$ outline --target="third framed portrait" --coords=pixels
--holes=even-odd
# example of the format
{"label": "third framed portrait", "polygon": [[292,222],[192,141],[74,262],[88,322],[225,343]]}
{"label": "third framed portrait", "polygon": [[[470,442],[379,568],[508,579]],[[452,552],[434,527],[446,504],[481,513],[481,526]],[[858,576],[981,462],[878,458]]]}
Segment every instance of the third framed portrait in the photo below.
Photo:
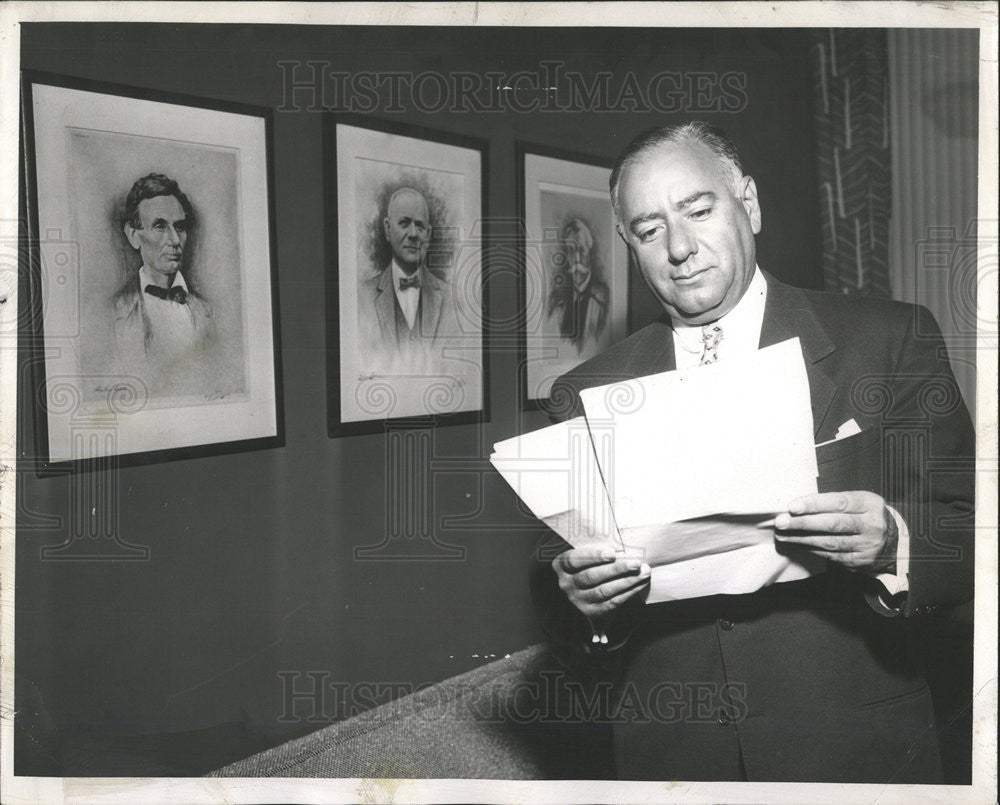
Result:
{"label": "third framed portrait", "polygon": [[628,321],[628,254],[616,231],[608,190],[610,166],[595,158],[519,143],[518,152],[521,169],[521,212],[524,224],[522,299],[525,327],[524,344],[523,403],[526,408],[538,407],[539,402],[548,398],[554,379],[626,336]]}
{"label": "third framed portrait", "polygon": [[485,216],[483,169],[486,147],[483,141],[417,128],[330,115],[325,129],[328,247],[327,319],[328,335],[328,432],[331,437],[377,430],[390,420],[422,420],[438,424],[473,421],[485,415],[483,325],[482,222]]}

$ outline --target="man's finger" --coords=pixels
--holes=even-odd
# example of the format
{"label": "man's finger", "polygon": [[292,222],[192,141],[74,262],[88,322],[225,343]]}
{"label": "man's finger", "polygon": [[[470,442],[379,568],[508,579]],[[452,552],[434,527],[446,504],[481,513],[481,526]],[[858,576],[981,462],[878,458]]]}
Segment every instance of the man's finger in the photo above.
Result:
{"label": "man's finger", "polygon": [[797,536],[778,534],[776,538],[782,543],[797,545],[818,552],[843,553],[852,553],[858,549],[857,541],[849,537],[831,535],[815,536]]}
{"label": "man's finger", "polygon": [[775,517],[775,527],[779,534],[786,531],[805,531],[823,534],[859,534],[863,529],[863,523],[859,517],[854,514],[830,513],[811,514],[799,516],[790,516],[784,513]]}
{"label": "man's finger", "polygon": [[[612,562],[621,557],[622,553],[610,546],[599,547],[577,548],[566,551],[556,557],[555,561],[561,569],[569,573],[575,573],[584,569]],[[642,559],[637,554],[634,558]]]}
{"label": "man's finger", "polygon": [[865,507],[862,501],[856,496],[849,492],[833,492],[829,493],[821,493],[801,497],[791,502],[788,508],[789,513],[793,515],[833,512],[858,513],[865,511]]}
{"label": "man's finger", "polygon": [[566,551],[556,557],[554,563],[566,572],[574,573],[589,567],[607,563],[615,560],[616,554],[612,547],[596,547],[594,548],[577,548]]}
{"label": "man's finger", "polygon": [[585,591],[581,597],[586,606],[595,607],[602,609],[613,609],[647,586],[649,582],[649,575],[618,579],[592,589]]}
{"label": "man's finger", "polygon": [[620,558],[615,562],[585,569],[575,574],[574,580],[577,588],[587,588],[599,586],[619,577],[632,576],[646,568],[648,571],[648,567],[640,558]]}

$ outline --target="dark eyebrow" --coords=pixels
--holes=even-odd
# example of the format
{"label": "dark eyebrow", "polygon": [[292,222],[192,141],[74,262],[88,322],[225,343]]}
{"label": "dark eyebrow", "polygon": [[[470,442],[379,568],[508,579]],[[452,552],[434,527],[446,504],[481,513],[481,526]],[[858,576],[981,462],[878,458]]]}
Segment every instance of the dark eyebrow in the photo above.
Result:
{"label": "dark eyebrow", "polygon": [[[705,198],[711,201],[716,200],[717,196],[713,191],[696,191],[677,202],[674,206],[676,210],[680,211],[693,204],[699,200]],[[661,219],[659,218],[663,217],[655,213],[645,213],[635,217],[629,222],[629,229],[635,233],[637,228],[649,221]]]}
{"label": "dark eyebrow", "polygon": [[635,217],[630,221],[629,226],[630,230],[634,233],[643,224],[653,220],[658,220],[661,216],[654,213],[645,213]]}
{"label": "dark eyebrow", "polygon": [[713,202],[717,197],[715,193],[711,191],[697,191],[682,199],[675,204],[675,209],[679,211],[703,198],[707,198]]}

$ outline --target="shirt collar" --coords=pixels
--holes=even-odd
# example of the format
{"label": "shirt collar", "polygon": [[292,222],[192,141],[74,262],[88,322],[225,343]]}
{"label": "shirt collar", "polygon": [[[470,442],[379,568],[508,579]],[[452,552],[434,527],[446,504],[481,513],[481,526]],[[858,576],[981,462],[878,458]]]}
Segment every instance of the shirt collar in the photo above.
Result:
{"label": "shirt collar", "polygon": [[[144,290],[149,284],[157,285],[153,277],[153,272],[143,264],[139,271],[140,290]],[[182,288],[186,293],[190,293],[189,289],[181,271],[177,271],[174,278],[171,288],[178,287]]]}
{"label": "shirt collar", "polygon": [[[748,350],[757,350],[763,321],[767,290],[767,283],[759,267],[755,265],[754,273],[749,286],[734,308],[715,322],[722,327],[727,345],[740,344],[746,345]],[[671,320],[677,340],[685,351],[701,354],[703,348],[702,335],[702,325],[692,325]]]}
{"label": "shirt collar", "polygon": [[[393,287],[396,292],[399,293],[399,286],[400,280],[404,277],[414,276],[404,272],[395,259],[394,257],[391,262],[391,266],[393,277]],[[414,275],[419,277],[422,283],[424,278],[423,273],[423,267],[420,267]]]}

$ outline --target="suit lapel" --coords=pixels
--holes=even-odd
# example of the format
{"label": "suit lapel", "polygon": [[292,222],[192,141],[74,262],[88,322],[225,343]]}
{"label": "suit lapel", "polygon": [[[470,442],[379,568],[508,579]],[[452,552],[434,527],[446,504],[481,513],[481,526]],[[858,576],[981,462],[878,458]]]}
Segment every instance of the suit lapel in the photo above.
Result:
{"label": "suit lapel", "polygon": [[805,297],[798,289],[783,284],[766,274],[768,291],[759,347],[770,346],[795,337],[800,339],[809,382],[814,428],[814,434],[818,434],[837,389],[836,385],[821,368],[820,362],[836,349]]}
{"label": "suit lapel", "polygon": [[392,269],[391,265],[381,272],[376,286],[375,307],[380,330],[384,339],[394,342],[396,337],[395,314],[395,302],[392,284]]}
{"label": "suit lapel", "polygon": [[636,346],[623,369],[629,377],[641,377],[646,375],[675,370],[677,365],[674,350],[673,332],[668,318],[665,316],[642,329],[643,338]]}
{"label": "suit lapel", "polygon": [[420,319],[420,333],[422,337],[428,338],[435,337],[440,316],[442,301],[437,278],[423,267],[419,270],[421,281]]}

